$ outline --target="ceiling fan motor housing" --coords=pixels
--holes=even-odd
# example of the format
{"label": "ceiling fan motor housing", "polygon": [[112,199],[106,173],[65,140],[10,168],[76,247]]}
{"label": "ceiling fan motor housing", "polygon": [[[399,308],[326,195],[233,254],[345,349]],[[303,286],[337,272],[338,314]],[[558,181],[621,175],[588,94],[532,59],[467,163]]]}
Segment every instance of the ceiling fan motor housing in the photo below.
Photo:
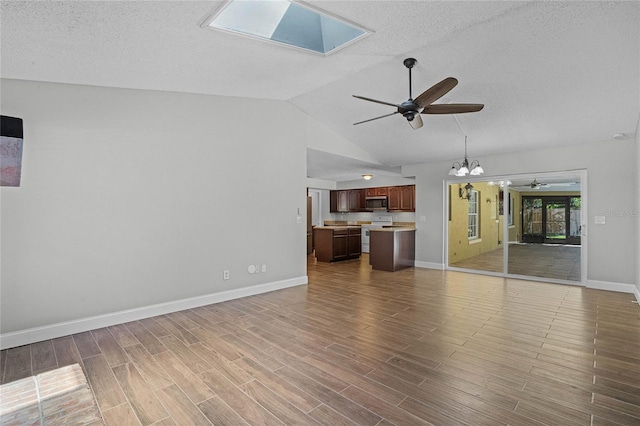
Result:
{"label": "ceiling fan motor housing", "polygon": [[399,105],[397,111],[403,115],[408,121],[412,121],[417,113],[418,115],[420,108],[411,98]]}

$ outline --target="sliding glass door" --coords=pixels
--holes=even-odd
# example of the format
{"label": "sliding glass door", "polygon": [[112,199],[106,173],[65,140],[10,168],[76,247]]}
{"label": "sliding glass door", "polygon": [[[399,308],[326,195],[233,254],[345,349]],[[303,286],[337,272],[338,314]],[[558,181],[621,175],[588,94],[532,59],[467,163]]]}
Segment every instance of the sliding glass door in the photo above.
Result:
{"label": "sliding glass door", "polygon": [[564,244],[580,244],[581,222],[581,196],[522,196],[523,209],[522,214],[522,227],[523,231],[522,242],[529,243]]}
{"label": "sliding glass door", "polygon": [[581,282],[586,269],[582,246],[583,203],[581,189],[582,171],[566,175],[559,173],[517,177],[495,181],[448,182],[447,268],[476,271],[507,276],[523,276],[554,280]]}

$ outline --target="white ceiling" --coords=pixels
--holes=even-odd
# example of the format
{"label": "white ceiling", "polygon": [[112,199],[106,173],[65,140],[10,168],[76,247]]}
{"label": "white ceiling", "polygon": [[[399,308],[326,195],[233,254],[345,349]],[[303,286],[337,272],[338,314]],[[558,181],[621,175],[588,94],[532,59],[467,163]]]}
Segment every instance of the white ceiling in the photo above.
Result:
{"label": "white ceiling", "polygon": [[[635,133],[640,110],[640,3],[636,1],[611,2],[439,1],[312,1],[307,3],[375,31],[372,35],[327,57],[304,52],[200,27],[201,22],[225,3],[212,1],[1,1],[1,74],[6,78],[286,100],[376,158],[380,165],[315,150],[308,151],[308,176],[339,181],[358,179],[363,172],[392,176],[402,164],[461,159],[464,147],[463,130],[468,136],[470,157],[556,146],[611,141],[614,133]],[[460,127],[451,115],[423,115],[424,127],[416,131],[399,115],[355,126],[355,122],[393,112],[394,108],[352,98],[352,93],[398,104],[408,98],[408,72],[401,62],[408,56],[419,60],[413,71],[413,97],[449,75],[457,78],[460,83],[439,102],[485,103],[485,108],[477,113],[457,115]]]}

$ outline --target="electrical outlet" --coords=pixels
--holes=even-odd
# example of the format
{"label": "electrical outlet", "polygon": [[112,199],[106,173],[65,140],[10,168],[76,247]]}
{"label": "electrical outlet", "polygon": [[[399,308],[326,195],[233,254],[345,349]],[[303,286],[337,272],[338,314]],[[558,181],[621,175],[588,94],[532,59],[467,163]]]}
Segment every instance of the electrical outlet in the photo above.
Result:
{"label": "electrical outlet", "polygon": [[230,271],[228,270],[224,270],[223,273],[223,279],[225,280],[229,280],[230,278]]}
{"label": "electrical outlet", "polygon": [[263,265],[262,266],[262,271],[263,273],[267,272],[267,265],[265,264]]}

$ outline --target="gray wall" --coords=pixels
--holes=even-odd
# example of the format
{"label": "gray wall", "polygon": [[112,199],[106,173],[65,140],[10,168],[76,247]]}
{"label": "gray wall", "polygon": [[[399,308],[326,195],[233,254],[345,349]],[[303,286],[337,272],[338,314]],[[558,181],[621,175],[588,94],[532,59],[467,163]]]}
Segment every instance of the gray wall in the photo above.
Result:
{"label": "gray wall", "polygon": [[[635,143],[636,155],[635,155],[636,185],[636,214],[640,215],[640,115],[637,123],[635,135],[636,136]],[[635,283],[638,290],[636,292],[636,297],[640,303],[640,216],[637,216],[636,219],[636,236],[635,240],[636,254],[636,258],[635,262],[636,268],[636,279]]]}
{"label": "gray wall", "polygon": [[[613,141],[561,147],[477,158],[484,168],[486,177],[568,170],[587,169],[587,200],[588,264],[587,279],[620,284],[636,284],[635,264],[638,258],[637,252],[638,218],[631,214],[610,214],[614,212],[630,212],[636,209],[637,157],[634,140]],[[448,161],[413,165],[403,167],[403,175],[416,176],[417,194],[417,215],[425,217],[425,221],[417,221],[416,261],[442,265],[444,261],[443,246],[443,183],[452,164]],[[608,216],[606,225],[593,225],[596,216]]]}
{"label": "gray wall", "polygon": [[[294,278],[306,278],[304,213],[306,206],[306,116],[285,102],[241,99],[163,92],[116,89],[10,80],[2,80],[2,114],[24,118],[24,152],[21,188],[2,188],[1,220],[1,333],[6,333],[161,303]],[[246,271],[249,264],[267,264],[267,272],[252,276]],[[222,281],[224,270],[230,270],[231,280]],[[298,208],[303,220],[297,224]]]}

